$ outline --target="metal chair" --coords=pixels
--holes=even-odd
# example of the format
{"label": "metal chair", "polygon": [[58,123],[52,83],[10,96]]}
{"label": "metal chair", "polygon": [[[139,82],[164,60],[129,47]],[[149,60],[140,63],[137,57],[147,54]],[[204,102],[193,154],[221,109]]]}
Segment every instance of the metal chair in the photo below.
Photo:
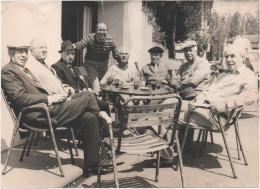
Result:
{"label": "metal chair", "polygon": [[[58,163],[61,176],[62,177],[64,177],[64,173],[62,167],[56,142],[53,126],[57,126],[57,122],[55,120],[51,120],[48,109],[47,105],[43,103],[41,103],[22,108],[20,112],[16,111],[18,110],[14,108],[12,108],[12,104],[4,90],[3,89],[1,90],[2,96],[7,106],[9,112],[15,124],[12,137],[10,146],[8,150],[7,158],[5,162],[4,167],[2,174],[6,174],[6,171],[13,147],[18,130],[19,131],[26,135],[27,137],[20,159],[22,162],[26,151],[26,156],[28,156],[32,145],[35,134],[37,134],[36,140],[35,143],[36,145],[38,138],[39,134],[43,133],[50,132],[56,156]],[[42,118],[36,119],[35,123],[34,124],[46,125],[46,127],[44,128],[38,128],[31,125],[22,121],[22,116],[29,111],[39,111],[44,112],[42,113],[46,115],[46,118]],[[73,129],[71,128],[60,127],[55,130],[59,131],[57,130],[63,130],[67,131],[68,135],[67,134],[68,145],[70,152],[72,163],[72,164],[76,163],[74,161],[72,150],[70,143],[71,136],[74,144],[74,145],[76,153],[76,156],[78,156],[78,151],[75,140]]]}
{"label": "metal chair", "polygon": [[[243,148],[239,132],[238,125],[238,119],[241,112],[243,108],[241,107],[236,108],[232,109],[228,116],[222,113],[218,113],[216,116],[217,120],[215,121],[218,127],[217,129],[216,127],[208,128],[202,127],[198,125],[193,124],[190,123],[192,116],[199,116],[195,113],[196,108],[201,108],[210,109],[210,107],[203,107],[197,106],[199,107],[192,107],[190,108],[190,112],[187,123],[184,137],[183,142],[181,149],[181,151],[183,151],[189,127],[190,128],[192,128],[200,130],[198,137],[196,147],[200,138],[200,136],[202,131],[202,143],[200,153],[202,155],[203,146],[205,149],[205,145],[207,137],[207,132],[209,131],[213,133],[221,133],[222,135],[225,146],[228,156],[233,175],[234,178],[237,179],[237,177],[230,152],[228,144],[226,139],[225,132],[232,126],[234,126],[235,130],[236,138],[237,149],[238,155],[238,159],[240,159],[240,152],[238,151],[241,151],[243,156],[244,162],[246,166],[248,165]],[[221,117],[225,117],[225,125],[222,120],[221,122]],[[194,154],[196,151],[195,149]]]}
{"label": "metal chair", "polygon": [[[117,141],[115,138],[114,142],[118,153],[120,152],[136,154],[155,152],[157,153],[157,163],[156,168],[155,181],[158,182],[160,161],[160,150],[165,149],[172,145],[176,142],[177,148],[178,158],[180,162],[180,171],[182,182],[182,186],[185,186],[181,152],[179,143],[177,127],[181,105],[182,102],[180,97],[174,94],[169,95],[147,96],[135,96],[128,99],[123,103],[121,108],[120,115],[120,123],[119,136]],[[156,126],[159,130],[163,126],[172,126],[173,131],[172,132],[171,140],[169,144],[163,139],[158,136],[151,134],[144,134],[128,138],[122,138],[122,134],[124,129],[129,128],[134,128],[147,127],[149,126]],[[169,98],[177,100],[175,102],[167,103],[159,103]],[[136,104],[137,101],[141,104]]]}

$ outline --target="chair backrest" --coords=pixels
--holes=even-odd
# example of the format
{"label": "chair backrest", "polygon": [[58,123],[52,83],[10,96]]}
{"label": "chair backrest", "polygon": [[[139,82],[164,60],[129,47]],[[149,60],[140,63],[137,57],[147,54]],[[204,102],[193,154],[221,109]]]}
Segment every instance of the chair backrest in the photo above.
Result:
{"label": "chair backrest", "polygon": [[7,94],[3,88],[1,88],[1,93],[5,103],[10,114],[14,123],[16,123],[17,119],[17,116],[18,112],[14,111],[13,106],[13,105],[10,100]]}
{"label": "chair backrest", "polygon": [[[129,99],[125,102],[122,108],[123,112],[122,113],[121,123],[126,127],[135,127],[158,126],[168,126],[174,123],[177,126],[181,105],[181,98],[175,94],[169,95],[151,96],[143,97],[145,96],[140,97],[136,96]],[[171,100],[166,100],[170,102],[165,102],[166,99],[173,99]],[[137,101],[140,104],[136,104]]]}

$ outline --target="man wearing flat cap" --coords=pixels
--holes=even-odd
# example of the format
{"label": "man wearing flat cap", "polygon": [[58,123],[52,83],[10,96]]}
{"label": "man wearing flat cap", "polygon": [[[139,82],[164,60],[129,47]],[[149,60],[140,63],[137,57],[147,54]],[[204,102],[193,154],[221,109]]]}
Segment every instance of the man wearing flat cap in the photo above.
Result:
{"label": "man wearing flat cap", "polygon": [[197,47],[197,43],[194,41],[185,41],[181,46],[182,50],[184,51],[184,55],[187,61],[183,64],[181,65],[177,74],[177,77],[171,77],[173,78],[167,77],[167,80],[169,84],[169,85],[179,92],[183,99],[186,100],[191,100],[200,93],[200,92],[208,87],[210,72],[210,66],[209,62],[205,59],[198,56],[197,53],[198,48]]}
{"label": "man wearing flat cap", "polygon": [[151,81],[161,81],[162,83],[163,84],[168,85],[167,81],[166,80],[166,76],[168,73],[169,68],[167,67],[165,63],[161,61],[161,59],[163,55],[164,50],[160,47],[156,46],[154,47],[149,49],[148,51],[150,54],[151,63],[144,66],[141,71],[142,75],[145,77],[147,86],[148,85],[151,84]]}
{"label": "man wearing flat cap", "polygon": [[[52,119],[57,121],[57,127],[74,127],[80,131],[82,138],[84,154],[85,166],[83,170],[86,177],[97,171],[95,171],[98,161],[99,125],[98,118],[99,116],[104,117],[107,121],[111,123],[111,119],[101,112],[93,95],[86,91],[87,92],[76,93],[69,101],[67,94],[59,93],[51,93],[42,86],[39,83],[38,79],[33,74],[30,69],[24,67],[28,59],[28,50],[29,46],[19,45],[10,45],[8,48],[8,54],[10,57],[10,62],[3,67],[1,71],[1,79],[2,87],[6,92],[12,103],[15,107],[15,110],[18,111],[25,107],[39,103],[45,103],[48,107],[49,112]],[[35,119],[42,116],[41,112],[35,111],[33,112],[29,112],[23,115],[22,120],[27,123],[29,122],[31,126],[38,125],[35,121]]]}

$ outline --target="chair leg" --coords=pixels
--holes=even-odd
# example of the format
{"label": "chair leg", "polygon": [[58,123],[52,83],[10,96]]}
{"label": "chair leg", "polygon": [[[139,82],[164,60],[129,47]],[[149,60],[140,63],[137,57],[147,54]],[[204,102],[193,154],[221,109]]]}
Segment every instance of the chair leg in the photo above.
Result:
{"label": "chair leg", "polygon": [[234,124],[236,131],[237,138],[239,142],[241,151],[243,156],[244,162],[247,167],[248,163],[249,162],[247,162],[245,154],[243,148],[241,138],[239,132],[237,120]]}
{"label": "chair leg", "polygon": [[34,146],[37,146],[40,133],[36,133],[36,138],[34,144]]}
{"label": "chair leg", "polygon": [[98,186],[100,189],[101,179],[101,144],[102,146],[101,132],[102,132],[100,127],[99,136],[99,147],[98,162],[98,166],[97,181]]}
{"label": "chair leg", "polygon": [[194,149],[192,158],[194,159],[195,158],[198,147],[201,135],[202,134],[202,130],[199,130],[199,132],[196,143],[195,149]]}
{"label": "chair leg", "polygon": [[[56,141],[53,130],[54,129],[50,126],[50,130],[52,140],[54,147],[55,152],[57,161],[58,161],[59,168],[61,175],[61,177],[64,177],[64,174],[60,159],[60,158],[57,146]],[[51,125],[51,121],[49,120],[48,119],[49,125],[50,125]]]}
{"label": "chair leg", "polygon": [[118,173],[117,171],[116,158],[115,152],[114,141],[113,137],[112,124],[108,124],[110,136],[110,141],[111,147],[112,157],[114,172],[114,179],[116,187],[117,188],[119,188]]}
{"label": "chair leg", "polygon": [[203,143],[205,139],[205,132],[203,129],[202,133],[202,137],[200,147],[200,157],[202,157],[203,149]]}
{"label": "chair leg", "polygon": [[206,149],[206,145],[208,136],[208,131],[205,131],[205,136],[204,145],[204,149]]}
{"label": "chair leg", "polygon": [[72,135],[72,140],[74,145],[76,156],[79,156],[77,145],[75,139],[74,131],[72,127],[70,127],[71,137]]}
{"label": "chair leg", "polygon": [[18,117],[17,121],[13,130],[13,134],[10,145],[8,150],[7,157],[4,164],[4,168],[2,172],[2,174],[3,176],[6,172],[7,167],[9,162],[12,150],[15,140],[16,136],[18,130],[21,117],[21,112]]}
{"label": "chair leg", "polygon": [[72,164],[73,166],[75,163],[74,159],[71,145],[70,140],[70,134],[71,133],[67,132],[67,141],[70,153]]}
{"label": "chair leg", "polygon": [[181,153],[183,153],[183,151],[185,144],[188,132],[188,131],[190,127],[190,116],[189,119],[188,119],[185,132],[182,145],[181,148]]}
{"label": "chair leg", "polygon": [[226,149],[229,159],[230,163],[234,178],[237,179],[237,177],[233,164],[232,158],[229,150],[228,143],[227,143],[223,127],[223,125],[222,125],[220,120],[220,116],[218,114],[218,120],[221,132],[224,142]]}
{"label": "chair leg", "polygon": [[29,156],[30,151],[33,141],[35,134],[35,132],[33,132],[29,142],[29,144],[28,148],[26,152],[26,156]]}
{"label": "chair leg", "polygon": [[26,142],[25,142],[21,156],[19,161],[23,161],[23,158],[25,154],[27,147],[28,143],[31,139],[33,132],[30,132],[29,136],[26,138]]}
{"label": "chair leg", "polygon": [[158,182],[159,173],[160,163],[160,150],[158,151],[157,151],[156,155],[157,153],[157,158],[156,171],[155,178],[155,182]]}
{"label": "chair leg", "polygon": [[238,159],[238,160],[242,159],[240,157],[240,151],[239,153],[240,149],[238,138],[238,136],[235,125],[234,127],[236,136],[236,143],[237,147]]}
{"label": "chair leg", "polygon": [[211,144],[214,144],[213,136],[213,132],[211,130],[210,132],[211,140]]}
{"label": "chair leg", "polygon": [[180,171],[182,183],[182,187],[185,187],[185,183],[184,172],[183,167],[182,154],[180,148],[179,140],[178,136],[178,132],[176,132],[176,136],[175,136],[177,148],[178,157],[179,161],[178,161],[180,165]]}

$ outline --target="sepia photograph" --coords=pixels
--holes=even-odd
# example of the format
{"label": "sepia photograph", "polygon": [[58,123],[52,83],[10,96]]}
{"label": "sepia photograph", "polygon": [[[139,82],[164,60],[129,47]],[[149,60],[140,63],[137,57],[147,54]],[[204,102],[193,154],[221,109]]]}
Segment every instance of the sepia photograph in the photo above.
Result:
{"label": "sepia photograph", "polygon": [[1,188],[207,188],[259,188],[259,183],[259,0],[93,0],[68,1],[56,0],[19,0],[1,0],[1,173]]}

